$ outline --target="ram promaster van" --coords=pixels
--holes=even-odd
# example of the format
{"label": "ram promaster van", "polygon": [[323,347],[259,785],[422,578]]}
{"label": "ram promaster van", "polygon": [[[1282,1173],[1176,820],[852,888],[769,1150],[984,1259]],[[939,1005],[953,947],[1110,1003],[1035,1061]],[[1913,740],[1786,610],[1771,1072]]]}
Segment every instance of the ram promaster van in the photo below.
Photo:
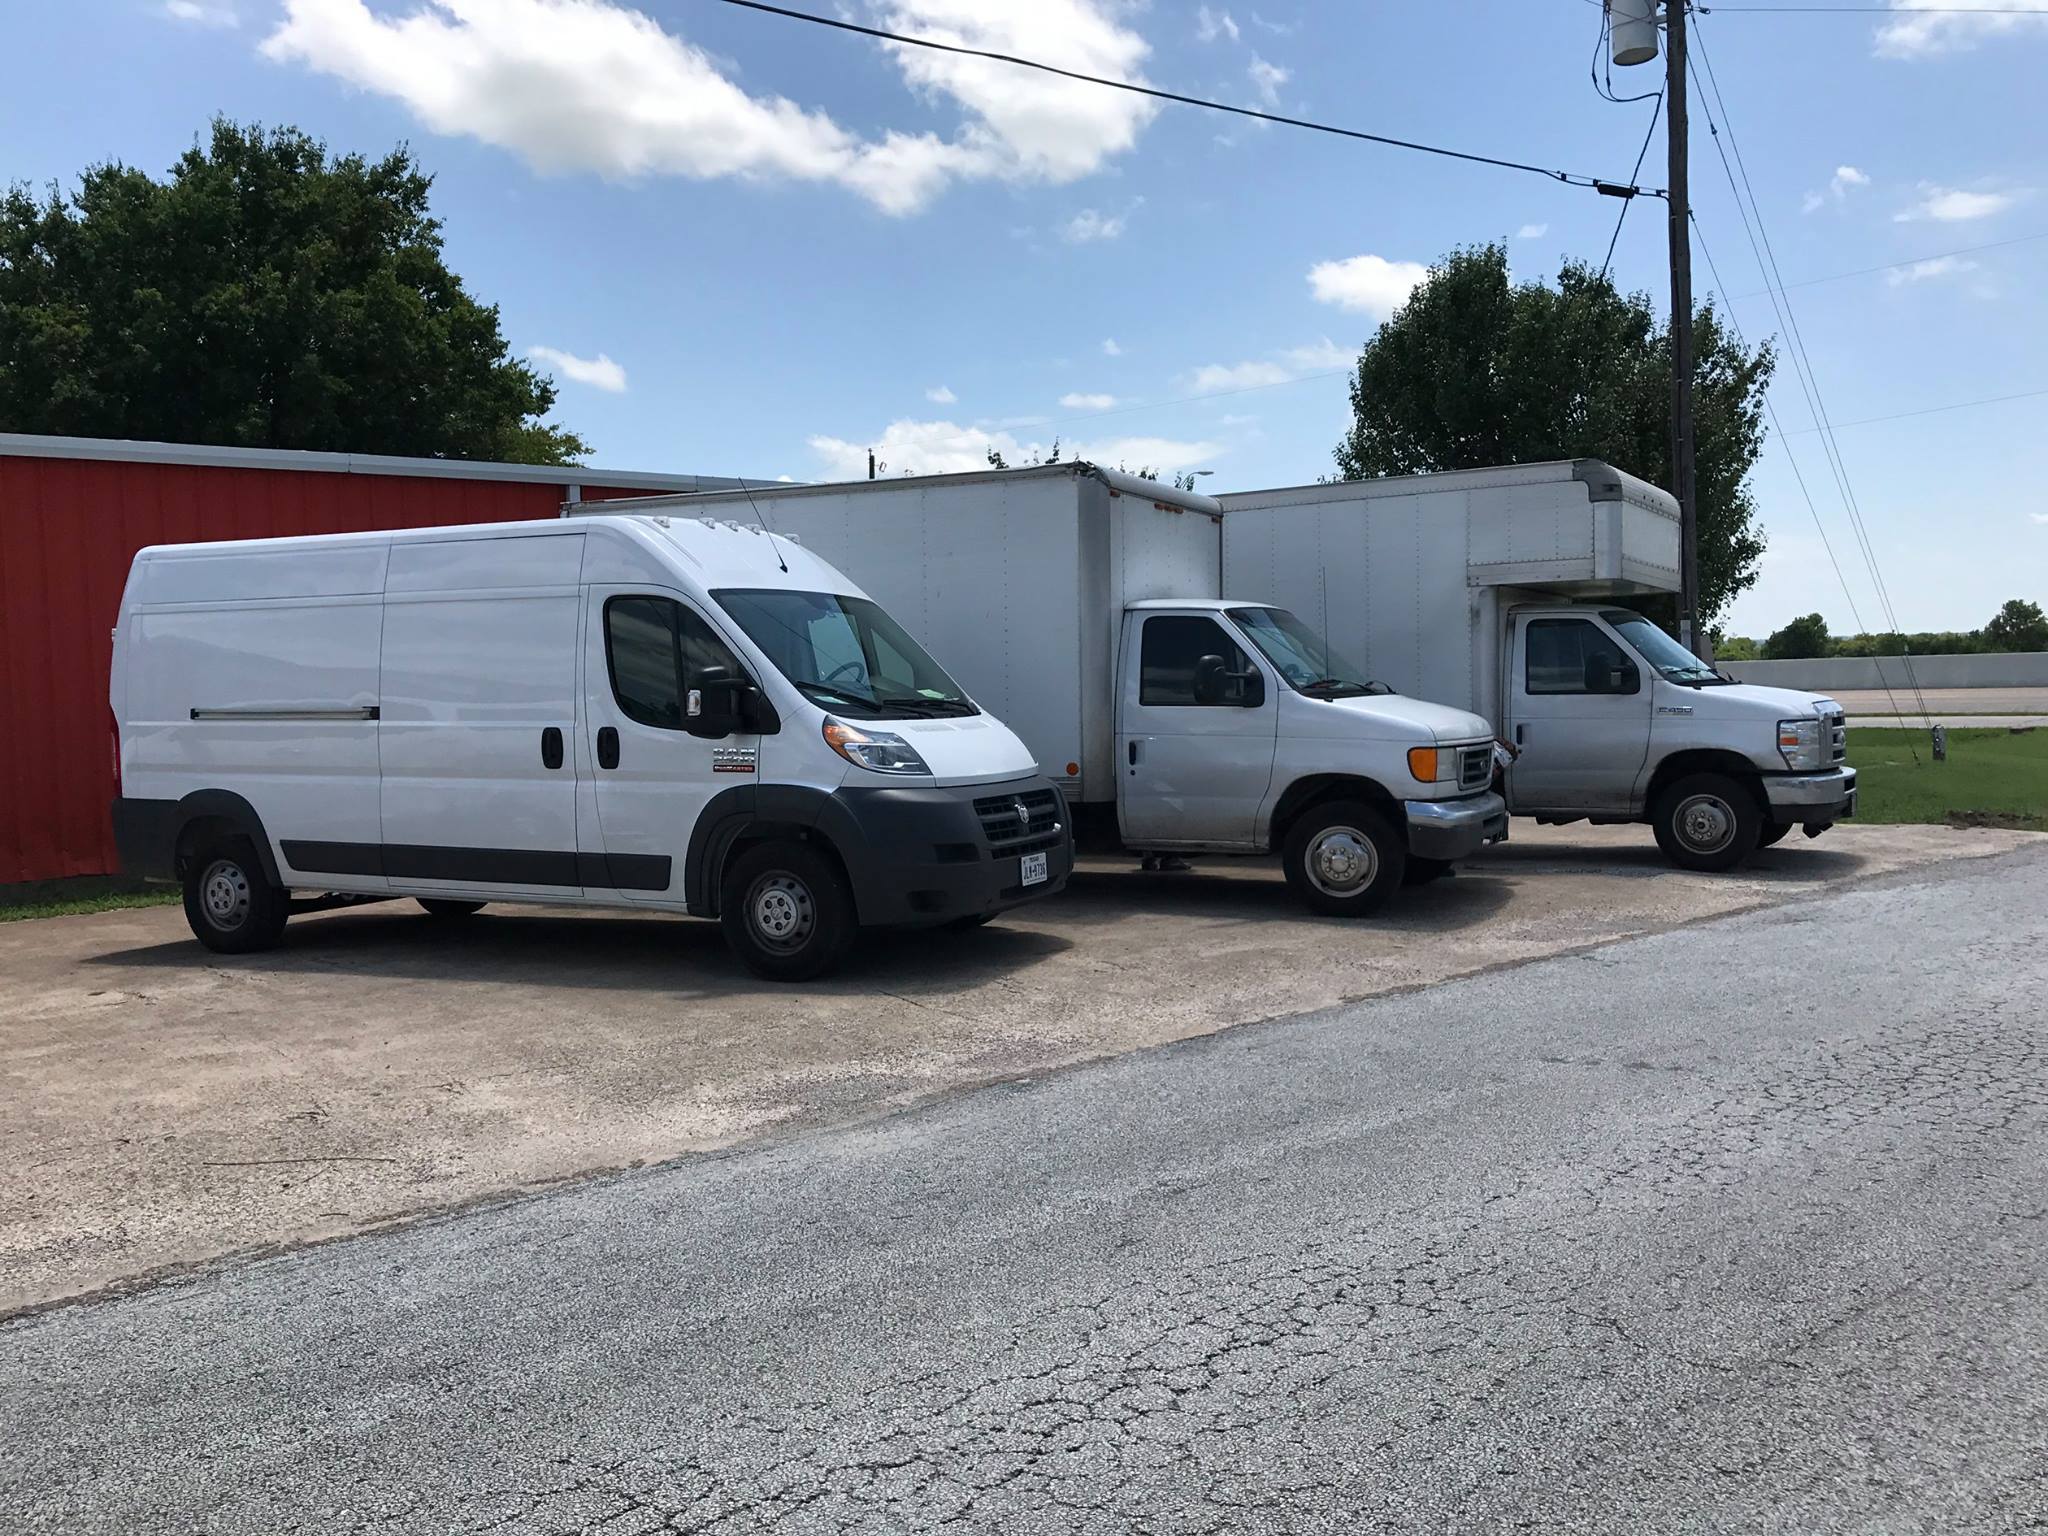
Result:
{"label": "ram promaster van", "polygon": [[616,517],[149,548],[136,556],[120,609],[110,684],[123,784],[112,815],[128,871],[182,882],[190,927],[209,948],[235,953],[272,945],[293,911],[402,896],[444,921],[497,901],[644,908],[717,918],[744,963],[771,980],[814,978],[840,960],[862,926],[967,926],[1063,886],[1073,863],[1067,804],[1013,732],[975,703],[890,614],[814,553],[758,527],[680,517]]}

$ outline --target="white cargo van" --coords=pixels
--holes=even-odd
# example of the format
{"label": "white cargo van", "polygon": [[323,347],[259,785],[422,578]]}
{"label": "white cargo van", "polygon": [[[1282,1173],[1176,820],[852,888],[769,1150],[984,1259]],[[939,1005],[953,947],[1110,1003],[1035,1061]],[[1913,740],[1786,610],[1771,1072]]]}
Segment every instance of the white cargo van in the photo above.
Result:
{"label": "white cargo van", "polygon": [[136,556],[121,604],[110,684],[123,785],[112,816],[128,871],[182,882],[192,931],[211,948],[235,953],[273,944],[292,910],[403,895],[444,919],[504,901],[645,908],[719,918],[735,951],[763,977],[815,977],[841,958],[861,925],[968,925],[1063,886],[1073,862],[1067,805],[1014,734],[969,697],[887,612],[815,553],[752,526],[656,516],[589,519],[148,548]]}
{"label": "white cargo van", "polygon": [[1333,652],[1308,625],[1222,579],[1221,511],[1214,500],[1080,462],[1021,469],[606,502],[609,509],[764,517],[848,570],[949,658],[974,696],[1008,720],[1080,812],[1101,811],[1110,836],[1141,855],[1280,853],[1292,886],[1312,909],[1349,917],[1374,910],[1405,882],[1427,878],[1507,831],[1506,805],[1492,790],[1493,731],[1474,713],[1393,695]]}
{"label": "white cargo van", "polygon": [[1809,692],[1736,684],[1698,661],[1628,603],[1678,589],[1678,506],[1669,494],[1599,461],[1575,460],[1223,495],[1223,578],[1234,593],[1291,607],[1329,635],[1334,645],[1395,686],[1477,711],[1519,752],[1504,778],[1509,809],[1542,822],[1650,823],[1668,858],[1689,869],[1729,869],[1799,825],[1812,837],[1855,812],[1856,770],[1846,766],[1845,714],[1837,701]]}

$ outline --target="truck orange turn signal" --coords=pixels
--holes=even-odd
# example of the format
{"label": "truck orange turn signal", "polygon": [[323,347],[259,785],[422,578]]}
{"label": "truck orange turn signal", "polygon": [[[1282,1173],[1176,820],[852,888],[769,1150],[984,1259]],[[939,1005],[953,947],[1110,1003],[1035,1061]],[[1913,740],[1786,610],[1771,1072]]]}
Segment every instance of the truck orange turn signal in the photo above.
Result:
{"label": "truck orange turn signal", "polygon": [[1437,776],[1438,750],[1434,747],[1418,747],[1408,750],[1407,759],[1411,776],[1419,782],[1428,783],[1434,782]]}

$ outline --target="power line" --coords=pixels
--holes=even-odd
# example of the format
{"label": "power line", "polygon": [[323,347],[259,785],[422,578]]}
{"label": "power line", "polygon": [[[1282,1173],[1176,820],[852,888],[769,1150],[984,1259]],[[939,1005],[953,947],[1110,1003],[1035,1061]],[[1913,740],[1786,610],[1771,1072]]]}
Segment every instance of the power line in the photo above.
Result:
{"label": "power line", "polygon": [[[1708,111],[1709,130],[1766,285],[1771,288],[1771,302],[1791,342],[1789,355],[1820,434],[1821,442],[1883,612],[1894,634],[1902,631],[1884,579],[1819,390],[1818,380],[1783,281],[1721,90],[1701,38],[1698,53],[1723,122],[1728,128],[1728,145],[1723,147],[1721,131]],[[1907,678],[1930,728],[1932,724],[1909,652],[1902,653]]]}
{"label": "power line", "polygon": [[[1783,290],[1803,288],[1856,277],[1909,268],[1955,257],[1974,254],[2018,244],[2048,239],[2048,231],[1928,254],[1919,257],[1805,279],[1782,285]],[[1763,296],[1770,290],[1758,289],[1743,294],[1726,296],[1732,301]]]}
{"label": "power line", "polygon": [[1598,177],[1297,118],[1091,74],[1009,54],[896,33],[874,27],[755,0],[719,0],[722,3],[863,36],[898,45],[919,47],[951,54],[994,61],[1164,101],[1455,160],[1532,174],[1570,186],[1606,191],[1610,195],[1666,196],[1665,190],[1631,185],[1622,189]]}
{"label": "power line", "polygon": [[[1638,174],[1654,134],[1662,110],[1664,91],[1655,92],[1655,101],[1644,139],[1631,174],[1631,181]],[[1629,197],[1623,201],[1601,271],[1602,279],[1607,276],[1623,225],[1634,199]]]}
{"label": "power line", "polygon": [[[1977,407],[2048,396],[2048,388],[1933,406],[1884,415],[1831,423],[1834,430],[1851,427],[1889,422]],[[1802,434],[1821,430],[1817,427],[1794,429]]]}
{"label": "power line", "polygon": [[1917,15],[2030,15],[2048,16],[2048,8],[2032,7],[1921,6],[1845,5],[1717,4],[1697,7],[1702,14],[1798,14],[1884,15],[1898,17]]}

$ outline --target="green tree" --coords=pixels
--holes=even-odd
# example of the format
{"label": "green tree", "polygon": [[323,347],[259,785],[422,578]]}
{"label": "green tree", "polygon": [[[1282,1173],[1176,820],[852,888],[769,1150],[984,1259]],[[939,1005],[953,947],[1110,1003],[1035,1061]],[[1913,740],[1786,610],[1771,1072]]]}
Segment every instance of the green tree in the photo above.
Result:
{"label": "green tree", "polygon": [[1771,634],[1763,643],[1763,656],[1771,660],[1784,660],[1818,658],[1829,655],[1831,643],[1826,623],[1822,615],[1815,613],[1795,619],[1782,629]]}
{"label": "green tree", "polygon": [[[1427,278],[1365,346],[1350,388],[1354,419],[1334,455],[1341,477],[1351,479],[1582,457],[1599,458],[1656,484],[1670,486],[1670,337],[1646,294],[1622,294],[1609,279],[1577,261],[1565,264],[1554,289],[1540,282],[1510,283],[1503,244],[1456,250],[1433,266]],[[1696,474],[1701,618],[1708,621],[1754,582],[1764,543],[1746,480],[1763,444],[1763,393],[1776,364],[1770,346],[1746,353],[1709,303],[1695,317]]]}
{"label": "green tree", "polygon": [[1999,611],[1984,627],[1983,638],[1992,650],[2013,652],[2048,651],[2048,617],[2038,603],[2021,599],[2012,599],[2003,604]]}
{"label": "green tree", "polygon": [[1762,651],[1758,641],[1746,636],[1716,636],[1713,643],[1713,654],[1716,661],[1747,661],[1761,659]]}
{"label": "green tree", "polygon": [[17,185],[0,197],[0,430],[249,446],[553,463],[570,463],[589,452],[581,437],[543,420],[555,402],[554,385],[508,353],[496,308],[477,302],[443,261],[440,223],[428,214],[430,181],[403,147],[373,163],[357,155],[330,158],[324,145],[289,127],[269,130],[215,119],[208,145],[186,151],[163,181],[117,163],[89,168],[71,199],[53,187],[44,201]]}

